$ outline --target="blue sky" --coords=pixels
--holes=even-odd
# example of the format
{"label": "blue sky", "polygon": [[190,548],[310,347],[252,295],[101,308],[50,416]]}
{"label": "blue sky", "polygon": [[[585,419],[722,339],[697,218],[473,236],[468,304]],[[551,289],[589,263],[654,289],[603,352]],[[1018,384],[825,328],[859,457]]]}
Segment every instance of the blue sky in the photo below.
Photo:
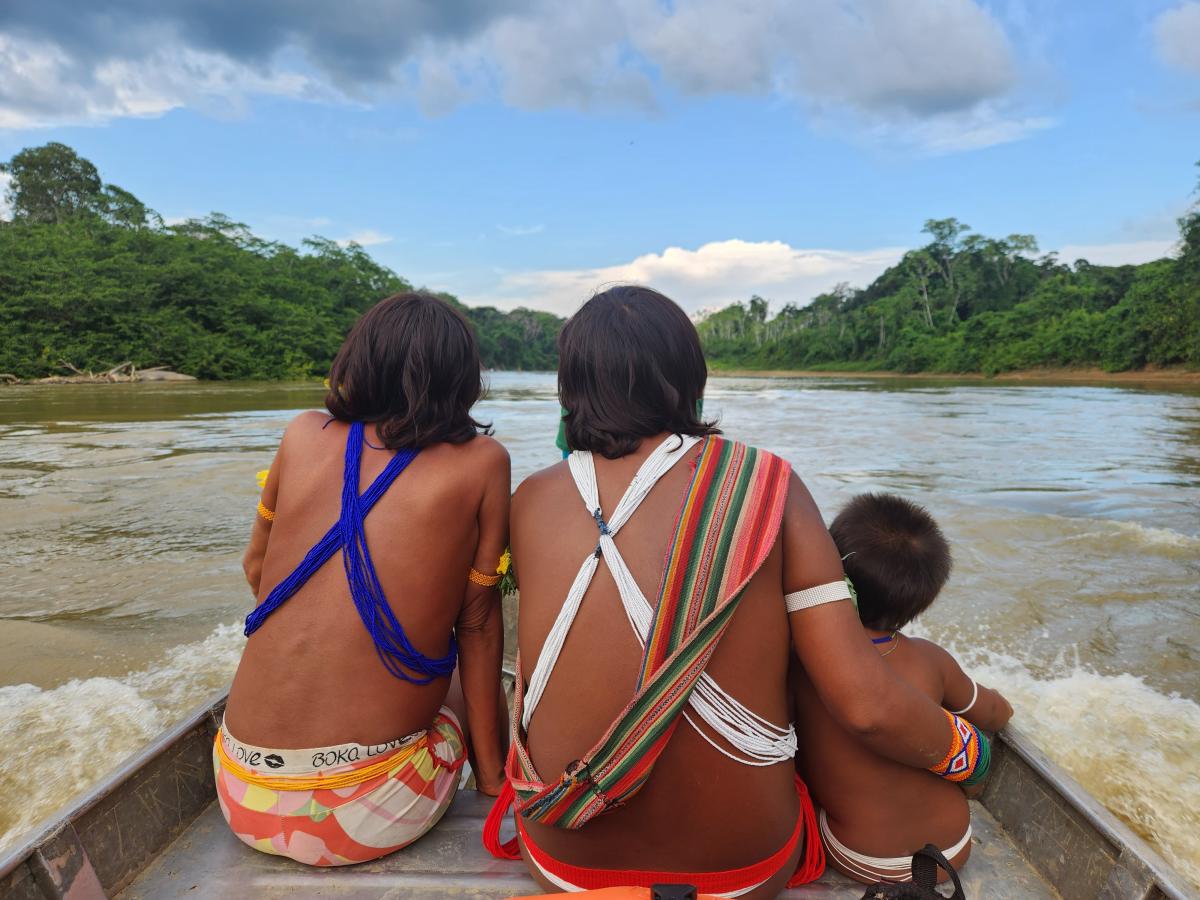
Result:
{"label": "blue sky", "polygon": [[920,240],[925,218],[955,216],[985,234],[1034,233],[1043,249],[1098,262],[1136,262],[1171,252],[1178,217],[1194,197],[1200,146],[1200,2],[972,2],[968,0],[571,0],[388,0],[96,1],[83,8],[67,0],[6,0],[0,7],[0,158],[50,139],[68,143],[170,220],[220,211],[269,237],[295,244],[309,233],[358,242],[415,284],[453,291],[468,302],[572,310],[603,282],[637,279],[658,286],[693,311],[762,293],[775,303],[802,302],[841,281],[863,285]]}

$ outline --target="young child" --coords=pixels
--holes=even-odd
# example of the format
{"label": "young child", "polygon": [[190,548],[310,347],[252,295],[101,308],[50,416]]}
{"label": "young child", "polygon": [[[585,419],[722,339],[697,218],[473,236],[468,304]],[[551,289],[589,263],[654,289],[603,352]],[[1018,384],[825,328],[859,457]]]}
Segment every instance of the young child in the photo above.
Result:
{"label": "young child", "polygon": [[[911,854],[928,843],[934,843],[957,869],[970,855],[970,817],[966,794],[959,786],[922,769],[911,768],[876,755],[837,723],[824,706],[804,672],[798,668],[795,677],[799,747],[798,766],[820,809],[819,825],[829,862],[851,878],[868,883],[911,880]],[[950,711],[964,717],[982,730],[997,731],[1008,722],[1013,709],[998,691],[974,683],[948,652],[928,640],[906,637],[899,630],[930,606],[948,577],[952,563],[948,543],[926,509],[894,495],[863,494],[853,498],[829,528],[857,593],[859,617],[878,651],[892,671]]]}

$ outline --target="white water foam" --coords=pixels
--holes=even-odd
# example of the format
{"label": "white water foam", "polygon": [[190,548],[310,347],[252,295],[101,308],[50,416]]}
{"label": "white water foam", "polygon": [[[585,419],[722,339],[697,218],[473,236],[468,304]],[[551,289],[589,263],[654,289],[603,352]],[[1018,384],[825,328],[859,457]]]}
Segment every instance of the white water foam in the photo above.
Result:
{"label": "white water foam", "polygon": [[[989,651],[981,645],[963,650],[943,641],[975,678],[1004,692],[1016,709],[1014,721],[1091,793],[1162,852],[1173,865],[1200,888],[1200,776],[1196,764],[1196,748],[1200,746],[1200,703],[1154,690],[1140,676],[1098,674],[1065,657],[1042,675],[1014,656]],[[207,639],[170,650],[164,662],[121,678],[74,680],[47,691],[28,684],[0,688],[0,796],[21,798],[19,805],[7,801],[0,811],[0,848],[96,782],[207,697],[228,684],[244,645],[239,625],[221,625]],[[912,626],[910,633],[922,634],[926,629]]]}
{"label": "white water foam", "polygon": [[1159,852],[1200,890],[1200,773],[1197,766],[1197,750],[1200,746],[1200,704],[1175,694],[1167,695],[1152,688],[1143,678],[1129,674],[1105,675],[1090,670],[1064,655],[1047,674],[1037,675],[1017,657],[980,648],[961,652],[947,642],[966,670],[982,683],[1002,691],[1015,708],[1013,723],[1029,734],[1042,750]]}
{"label": "white water foam", "polygon": [[244,642],[239,625],[221,625],[204,640],[170,649],[161,662],[120,678],[101,677],[70,681],[49,690],[26,684],[0,687],[0,798],[0,848],[13,844],[16,838],[98,781],[209,696],[229,684]]}
{"label": "white water foam", "polygon": [[1094,524],[1105,526],[1103,531],[1085,531],[1073,536],[1068,540],[1131,540],[1140,547],[1151,550],[1181,550],[1200,554],[1200,535],[1190,535],[1166,528],[1143,525],[1133,521],[1113,520],[1097,520]]}

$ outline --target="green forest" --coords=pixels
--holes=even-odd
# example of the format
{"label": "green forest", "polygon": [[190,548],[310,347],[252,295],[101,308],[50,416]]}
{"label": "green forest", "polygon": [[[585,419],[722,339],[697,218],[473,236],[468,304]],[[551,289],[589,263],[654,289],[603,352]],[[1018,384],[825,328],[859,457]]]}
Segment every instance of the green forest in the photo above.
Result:
{"label": "green forest", "polygon": [[[300,379],[323,376],[350,323],[379,298],[412,287],[404,278],[373,260],[361,247],[312,236],[296,248],[255,236],[247,226],[219,213],[170,225],[129,191],[103,181],[95,166],[61,143],[23,150],[0,168],[7,176],[11,220],[0,220],[0,372],[24,378],[64,373],[66,365],[100,371],[127,361],[141,368],[162,366],[206,379]],[[863,289],[841,285],[805,304],[789,303],[770,316],[768,301],[757,296],[706,316],[698,326],[713,368],[863,370],[994,374],[1015,369],[1097,367],[1116,372],[1150,366],[1200,367],[1200,207],[1181,218],[1178,254],[1137,266],[1105,267],[1040,254],[1033,235],[986,238],[954,219],[929,219],[923,229],[930,239]],[[546,370],[557,364],[555,340],[563,319],[547,312],[464,306],[444,293],[473,322],[488,368]]]}
{"label": "green forest", "polygon": [[[63,364],[99,371],[130,361],[140,369],[160,365],[205,379],[300,379],[324,376],[348,328],[362,312],[384,296],[412,288],[401,276],[374,261],[361,247],[313,236],[297,248],[256,237],[246,226],[219,213],[170,225],[129,191],[103,182],[94,165],[63,144],[52,143],[22,151],[0,167],[9,177],[10,221],[0,221],[0,372],[23,378],[69,373]],[[557,366],[555,343],[561,319],[539,311],[465,307],[450,295],[442,295],[465,312],[476,328],[485,365],[494,368],[543,370]]]}
{"label": "green forest", "polygon": [[709,363],[716,368],[852,370],[996,374],[1017,369],[1097,367],[1112,372],[1155,366],[1200,368],[1200,208],[1194,207],[1180,221],[1179,252],[1174,256],[1139,265],[1099,266],[1080,259],[1068,265],[1051,254],[1038,256],[1038,243],[1032,235],[1014,234],[999,240],[978,235],[954,218],[928,220],[923,230],[931,242],[912,251],[863,290],[841,285],[804,305],[788,304],[770,317],[766,300],[757,296],[707,316],[699,325]]}

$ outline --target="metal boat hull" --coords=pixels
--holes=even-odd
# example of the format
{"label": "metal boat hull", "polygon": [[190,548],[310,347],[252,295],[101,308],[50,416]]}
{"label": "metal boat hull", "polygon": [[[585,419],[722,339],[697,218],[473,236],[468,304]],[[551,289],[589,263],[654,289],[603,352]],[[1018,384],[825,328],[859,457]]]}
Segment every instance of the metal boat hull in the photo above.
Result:
{"label": "metal boat hull", "polygon": [[[223,694],[163,735],[65,813],[35,830],[27,841],[0,860],[0,897],[16,900],[49,900],[113,897],[125,898],[275,896],[502,898],[537,891],[521,863],[493,861],[481,847],[479,836],[488,801],[471,791],[462,791],[442,823],[417,844],[382,860],[343,869],[313,869],[248,849],[229,834],[215,803],[211,751],[224,706]],[[968,897],[1062,897],[1068,900],[1181,900],[1194,894],[1180,875],[1016,730],[1009,728],[996,739],[992,773],[980,802],[974,805],[975,847],[963,874]],[[860,897],[863,889],[830,872],[816,885],[783,895],[808,898]]]}

